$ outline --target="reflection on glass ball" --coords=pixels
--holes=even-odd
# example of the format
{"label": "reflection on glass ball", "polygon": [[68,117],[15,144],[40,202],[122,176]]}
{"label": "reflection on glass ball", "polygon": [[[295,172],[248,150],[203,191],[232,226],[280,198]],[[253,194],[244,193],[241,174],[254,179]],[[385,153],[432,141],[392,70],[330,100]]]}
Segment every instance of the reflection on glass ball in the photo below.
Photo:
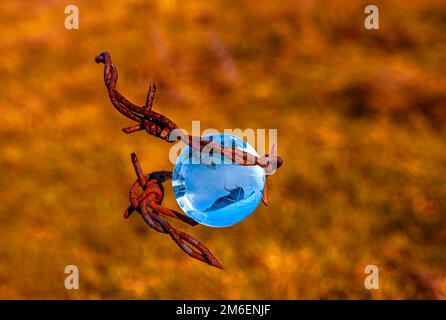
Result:
{"label": "reflection on glass ball", "polygon": [[[184,212],[196,221],[204,225],[215,227],[224,227],[233,225],[247,218],[257,207],[261,200],[265,184],[265,177],[263,169],[258,166],[245,166],[234,163],[229,159],[219,154],[207,152],[202,152],[186,147],[177,159],[174,169],[172,182],[175,196],[178,203]],[[202,137],[222,146],[235,148],[257,156],[255,149],[246,142],[236,136],[219,133]]]}

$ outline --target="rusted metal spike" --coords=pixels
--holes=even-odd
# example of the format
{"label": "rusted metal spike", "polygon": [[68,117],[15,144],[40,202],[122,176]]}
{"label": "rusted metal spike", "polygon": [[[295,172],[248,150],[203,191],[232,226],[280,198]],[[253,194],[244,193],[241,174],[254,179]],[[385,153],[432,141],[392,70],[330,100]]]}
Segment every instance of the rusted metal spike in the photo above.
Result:
{"label": "rusted metal spike", "polygon": [[156,91],[156,86],[153,82],[150,86],[147,96],[145,106],[145,114],[148,115],[151,110],[153,103],[154,98]]}
{"label": "rusted metal spike", "polygon": [[144,127],[140,124],[138,124],[136,125],[124,128],[121,130],[125,133],[128,134],[139,131],[144,129]]}
{"label": "rusted metal spike", "polygon": [[141,186],[142,187],[144,187],[146,183],[146,178],[143,173],[140,165],[136,155],[137,154],[133,153],[131,155],[131,160],[138,179],[139,183]]}

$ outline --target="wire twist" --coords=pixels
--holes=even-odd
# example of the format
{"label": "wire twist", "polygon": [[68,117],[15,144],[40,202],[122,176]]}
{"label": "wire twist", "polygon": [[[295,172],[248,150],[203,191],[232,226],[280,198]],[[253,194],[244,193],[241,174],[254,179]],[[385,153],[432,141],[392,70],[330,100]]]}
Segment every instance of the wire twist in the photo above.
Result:
{"label": "wire twist", "polygon": [[185,215],[174,210],[160,206],[164,196],[164,190],[161,184],[172,177],[172,172],[164,171],[159,171],[144,175],[136,156],[133,152],[131,158],[138,179],[133,183],[130,189],[129,194],[130,205],[124,213],[124,217],[127,218],[135,211],[139,213],[148,226],[161,233],[168,234],[174,241],[185,253],[194,258],[217,268],[224,269],[220,263],[206,246],[198,240],[183,231],[177,230],[165,219],[160,214],[160,213],[180,220],[193,226],[197,224],[197,222]]}

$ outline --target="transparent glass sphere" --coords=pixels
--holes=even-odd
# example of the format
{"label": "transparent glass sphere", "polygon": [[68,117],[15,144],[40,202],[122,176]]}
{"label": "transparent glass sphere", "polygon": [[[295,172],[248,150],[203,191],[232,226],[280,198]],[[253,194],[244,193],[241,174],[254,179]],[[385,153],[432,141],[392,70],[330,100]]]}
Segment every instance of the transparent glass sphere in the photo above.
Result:
{"label": "transparent glass sphere", "polygon": [[[194,220],[204,225],[214,227],[224,227],[233,225],[247,218],[257,207],[260,203],[265,185],[265,177],[263,169],[258,166],[244,166],[233,162],[229,159],[221,155],[207,152],[202,152],[186,147],[179,156],[175,164],[172,181],[174,193],[177,201],[182,210]],[[208,139],[221,146],[235,148],[257,156],[255,149],[243,140],[233,135],[219,133],[205,136],[201,139]]]}

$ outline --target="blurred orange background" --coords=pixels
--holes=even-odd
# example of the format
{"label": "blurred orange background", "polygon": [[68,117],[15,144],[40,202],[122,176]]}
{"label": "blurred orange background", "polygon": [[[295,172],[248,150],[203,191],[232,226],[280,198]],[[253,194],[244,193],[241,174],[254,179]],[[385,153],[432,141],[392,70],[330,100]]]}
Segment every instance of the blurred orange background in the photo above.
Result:
{"label": "blurred orange background", "polygon": [[[380,30],[366,30],[363,26],[365,1],[180,1],[6,1],[0,2],[0,106],[0,202],[0,299],[50,299],[364,299],[445,298],[446,281],[446,100],[444,67],[446,63],[446,1],[373,1],[380,8]],[[201,120],[201,128],[278,128],[279,153],[286,163],[269,182],[270,208],[260,206],[248,219],[230,228],[187,227],[173,220],[174,225],[203,241],[226,267],[223,272],[188,257],[166,236],[149,229],[137,215],[126,221],[121,217],[128,203],[127,192],[135,177],[130,161],[130,152],[136,152],[145,171],[173,170],[167,154],[171,145],[142,132],[125,136],[120,129],[131,124],[111,107],[103,81],[103,66],[94,64],[94,56],[108,49],[120,74],[118,89],[131,101],[143,105],[150,81],[159,86],[153,109],[166,115],[190,132],[192,120]],[[64,288],[65,265],[78,265],[81,289],[68,291]],[[372,263],[380,268],[380,290],[364,289],[365,267]],[[79,6],[80,30],[66,30],[64,7],[70,4]],[[179,210],[168,183],[165,205]]]}

